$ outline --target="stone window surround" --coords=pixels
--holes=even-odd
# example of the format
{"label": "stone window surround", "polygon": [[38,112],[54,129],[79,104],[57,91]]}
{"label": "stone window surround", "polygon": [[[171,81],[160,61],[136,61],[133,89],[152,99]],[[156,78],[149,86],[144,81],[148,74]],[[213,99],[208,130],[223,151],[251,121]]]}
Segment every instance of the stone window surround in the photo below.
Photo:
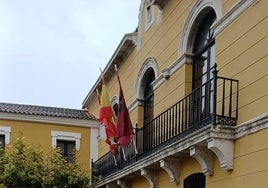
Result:
{"label": "stone window surround", "polygon": [[0,133],[1,135],[5,135],[5,143],[6,145],[10,143],[10,137],[11,131],[11,127],[4,126],[0,126]]}
{"label": "stone window surround", "polygon": [[155,76],[156,79],[158,76],[158,67],[155,59],[151,57],[150,57],[146,59],[141,68],[138,74],[138,76],[136,82],[135,91],[136,97],[138,100],[142,100],[144,99],[143,84],[143,80],[145,73],[146,75],[147,70],[151,68],[154,72]]}
{"label": "stone window surround", "polygon": [[62,140],[75,141],[75,146],[76,150],[79,150],[80,148],[81,133],[66,132],[60,131],[51,131],[52,143],[52,147],[55,148],[56,148],[57,144],[57,140]]}

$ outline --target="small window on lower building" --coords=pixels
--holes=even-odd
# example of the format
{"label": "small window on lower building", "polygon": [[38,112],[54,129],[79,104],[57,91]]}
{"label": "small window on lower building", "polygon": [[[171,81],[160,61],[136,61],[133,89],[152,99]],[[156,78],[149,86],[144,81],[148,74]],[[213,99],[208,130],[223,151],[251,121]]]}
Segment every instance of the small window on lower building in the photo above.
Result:
{"label": "small window on lower building", "polygon": [[75,141],[61,140],[57,140],[57,148],[58,146],[61,150],[61,152],[63,156],[66,160],[68,162],[74,162],[74,155],[75,145]]}
{"label": "small window on lower building", "polygon": [[206,178],[204,174],[202,173],[196,173],[194,174],[193,174],[184,179],[184,183],[183,187],[186,188],[205,188],[206,180]]}
{"label": "small window on lower building", "polygon": [[0,148],[3,148],[4,150],[5,146],[5,135],[0,135]]}

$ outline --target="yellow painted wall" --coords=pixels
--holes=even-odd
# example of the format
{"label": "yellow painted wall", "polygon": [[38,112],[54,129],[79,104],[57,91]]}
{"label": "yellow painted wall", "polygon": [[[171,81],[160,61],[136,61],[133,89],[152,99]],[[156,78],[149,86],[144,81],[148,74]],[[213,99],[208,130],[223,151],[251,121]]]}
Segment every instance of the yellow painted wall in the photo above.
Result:
{"label": "yellow painted wall", "polygon": [[150,187],[150,186],[147,180],[145,179],[147,178],[141,177],[140,178],[132,180],[131,184],[131,188],[146,188]]}
{"label": "yellow painted wall", "polygon": [[237,0],[222,0],[222,1],[223,12],[225,13],[231,8],[239,1]]}
{"label": "yellow painted wall", "polygon": [[78,160],[82,165],[85,170],[89,170],[91,157],[90,156],[90,129],[91,128],[60,125],[43,123],[28,122],[22,121],[18,121],[0,120],[0,126],[4,126],[11,127],[11,145],[17,138],[24,137],[26,141],[34,146],[38,147],[40,146],[44,152],[49,152],[52,148],[52,142],[51,131],[59,131],[68,132],[81,133],[80,148],[78,152]]}
{"label": "yellow painted wall", "polygon": [[268,165],[267,161],[268,149],[268,145],[267,141],[268,129],[261,131],[245,137],[239,138],[241,139],[236,140],[235,144],[234,157],[234,170],[230,171],[223,171],[219,166],[219,162],[216,160],[213,176],[207,176],[207,188],[211,188],[218,187],[216,188],[235,187],[242,187],[248,188],[257,187],[264,188],[268,187],[268,182],[267,178],[268,172]]}
{"label": "yellow painted wall", "polygon": [[[247,121],[268,111],[268,89],[267,85],[268,81],[268,38],[267,40],[268,26],[267,12],[268,0],[258,0],[220,33],[216,36],[216,61],[220,76],[233,78],[239,80],[239,115],[238,124]],[[141,46],[135,48],[128,57],[120,68],[119,73],[127,105],[132,104],[136,99],[135,90],[136,83],[140,69],[147,58],[152,57],[156,60],[159,74],[164,69],[173,64],[182,54],[179,54],[179,46],[183,28],[189,12],[196,0],[170,0],[162,12],[162,18],[160,23],[157,23],[157,16],[158,10],[155,8],[155,21],[151,27],[146,31],[143,22],[142,31],[142,41]],[[225,171],[221,169],[217,158],[215,157],[214,175],[206,177],[206,188],[245,187],[250,187],[257,186],[263,188],[268,187],[268,162],[267,164],[268,148],[267,139],[268,131],[265,130],[240,139],[235,142],[235,147],[234,170],[230,171]],[[154,94],[155,98],[154,104],[155,116],[161,113],[191,91],[191,81],[192,77],[191,66],[188,64],[183,66],[178,70],[167,80],[162,85],[156,89]],[[190,157],[182,161],[180,181],[182,182],[178,185],[171,184],[167,175],[162,169],[159,173],[159,187],[172,188],[176,187],[183,188],[183,180],[188,176],[194,173],[201,172],[200,166],[194,159]],[[137,124],[142,125],[142,107],[138,107],[130,113],[133,125]],[[108,83],[108,90],[111,98],[118,94],[118,84],[115,76]],[[138,188],[149,187],[147,180],[141,177],[132,181],[132,188]],[[238,1],[236,0],[222,0],[223,13],[228,12]],[[108,146],[101,142],[100,147],[100,156],[104,154],[108,151]],[[98,112],[96,104],[88,107],[91,112]]]}
{"label": "yellow painted wall", "polygon": [[259,115],[267,112],[268,96],[268,89],[267,85],[268,81],[268,47],[267,49],[268,41],[267,35],[268,31],[268,21],[267,17],[268,13],[266,9],[268,5],[268,1],[261,0],[245,12],[222,32],[216,37],[216,60],[219,70],[219,75],[232,78],[239,80],[239,119],[238,123],[241,123],[251,119]]}

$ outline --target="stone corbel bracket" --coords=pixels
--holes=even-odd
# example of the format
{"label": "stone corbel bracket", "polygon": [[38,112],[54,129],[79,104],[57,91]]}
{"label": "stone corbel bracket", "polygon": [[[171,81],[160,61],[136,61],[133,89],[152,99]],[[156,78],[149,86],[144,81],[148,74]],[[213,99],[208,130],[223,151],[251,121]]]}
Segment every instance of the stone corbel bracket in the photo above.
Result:
{"label": "stone corbel bracket", "polygon": [[204,174],[205,175],[211,175],[213,174],[214,164],[214,156],[213,152],[207,149],[206,147],[202,146],[193,146],[189,148],[190,152],[190,156],[196,159],[199,163],[201,165],[202,171]]}
{"label": "stone corbel bracket", "polygon": [[217,138],[211,138],[207,140],[208,144],[208,149],[209,149],[215,153],[218,158],[220,162],[220,165],[223,170],[232,170],[233,168],[234,149],[234,141],[229,139]]}
{"label": "stone corbel bracket", "polygon": [[157,170],[149,169],[142,168],[141,171],[141,175],[146,178],[149,183],[151,188],[158,188],[159,184],[158,179],[158,172]]}
{"label": "stone corbel bracket", "polygon": [[131,186],[130,187],[130,182],[125,180],[119,179],[121,180],[117,180],[117,185],[118,185],[122,188],[130,188]]}
{"label": "stone corbel bracket", "polygon": [[172,183],[179,184],[180,170],[181,162],[177,159],[164,159],[160,160],[160,167],[167,172],[169,176]]}
{"label": "stone corbel bracket", "polygon": [[106,183],[106,188],[118,188],[118,186],[114,180],[113,182],[111,182],[107,184]]}

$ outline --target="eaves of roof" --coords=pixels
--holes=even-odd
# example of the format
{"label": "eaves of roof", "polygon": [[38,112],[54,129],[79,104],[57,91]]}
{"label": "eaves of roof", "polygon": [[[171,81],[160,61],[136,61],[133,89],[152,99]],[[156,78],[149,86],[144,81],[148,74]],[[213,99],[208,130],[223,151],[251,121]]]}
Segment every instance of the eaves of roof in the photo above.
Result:
{"label": "eaves of roof", "polygon": [[79,109],[60,108],[56,107],[52,107],[32,105],[17,104],[7,103],[0,103],[0,119],[7,120],[11,120],[30,121],[35,122],[52,123],[68,125],[72,125],[90,127],[94,128],[98,126],[98,122],[94,115],[90,114],[87,110]]}
{"label": "eaves of roof", "polygon": [[136,46],[138,42],[137,36],[137,32],[132,32],[134,33],[129,33],[124,35],[124,36],[113,55],[108,63],[102,73],[97,80],[87,95],[82,104],[82,108],[86,108],[90,103],[96,96],[96,91],[97,89],[101,90],[101,78],[104,77],[107,83],[115,73],[115,69],[114,66],[116,65],[119,70],[120,67],[128,56]]}

